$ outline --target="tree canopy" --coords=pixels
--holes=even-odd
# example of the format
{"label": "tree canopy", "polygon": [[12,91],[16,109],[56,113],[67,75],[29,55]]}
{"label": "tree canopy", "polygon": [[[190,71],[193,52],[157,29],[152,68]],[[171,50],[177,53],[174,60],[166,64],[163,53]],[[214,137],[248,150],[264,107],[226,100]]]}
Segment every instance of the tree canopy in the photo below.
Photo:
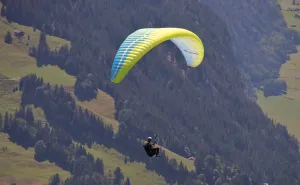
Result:
{"label": "tree canopy", "polygon": [[[33,103],[43,108],[50,123],[63,128],[67,134],[65,139],[68,144],[71,137],[75,140],[87,143],[95,142],[113,146],[134,160],[147,161],[147,168],[156,170],[170,182],[176,181],[198,184],[205,182],[209,184],[229,183],[258,185],[265,181],[271,184],[298,184],[300,178],[299,151],[296,139],[289,135],[285,127],[267,118],[255,102],[248,99],[245,93],[245,88],[232,47],[232,39],[225,22],[208,7],[195,0],[185,1],[176,0],[170,1],[147,1],[132,0],[128,1],[110,0],[80,0],[76,1],[62,0],[57,1],[11,0],[6,3],[5,13],[9,20],[41,29],[44,33],[61,37],[70,40],[72,45],[68,52],[65,47],[55,51],[48,51],[41,45],[31,49],[31,55],[35,56],[39,65],[57,65],[70,74],[77,76],[76,95],[88,94],[91,99],[98,87],[115,98],[116,114],[120,122],[124,122],[127,126],[122,126],[116,139],[111,140],[113,133],[111,128],[103,126],[102,121],[95,116],[77,107],[70,95],[64,92],[62,87],[50,87],[44,84],[42,80],[32,76],[23,81],[23,86],[22,104]],[[119,86],[109,82],[109,72],[115,52],[126,36],[140,27],[156,27],[174,26],[186,28],[196,33],[202,38],[206,49],[204,63],[196,69],[190,69],[184,65],[183,58],[179,50],[168,42],[153,50],[142,59]],[[183,169],[175,169],[172,162],[163,157],[160,163],[150,162],[143,158],[138,152],[134,153],[129,151],[140,151],[140,145],[135,138],[143,138],[157,132],[167,148],[181,155],[187,156],[184,148],[188,147],[196,157],[196,174],[189,174]],[[167,59],[168,52],[177,65],[173,67]],[[35,135],[20,133],[31,139]],[[73,181],[82,182],[80,178],[75,176]],[[22,126],[26,121],[18,120]],[[117,140],[121,145],[113,145]],[[32,83],[24,83],[27,79]],[[50,100],[47,96],[55,97]],[[185,178],[181,174],[188,174]],[[41,144],[37,149],[42,149]],[[33,139],[31,145],[35,144]]]}

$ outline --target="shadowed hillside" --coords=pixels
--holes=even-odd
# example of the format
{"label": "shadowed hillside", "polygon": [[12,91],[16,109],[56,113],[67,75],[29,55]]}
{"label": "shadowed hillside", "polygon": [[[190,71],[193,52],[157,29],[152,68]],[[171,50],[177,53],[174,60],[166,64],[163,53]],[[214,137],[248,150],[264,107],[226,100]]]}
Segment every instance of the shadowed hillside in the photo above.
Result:
{"label": "shadowed hillside", "polygon": [[[300,136],[300,130],[299,123],[300,117],[299,113],[300,105],[300,59],[300,45],[297,46],[298,53],[294,53],[289,55],[289,60],[285,61],[287,62],[281,66],[279,79],[284,80],[287,85],[287,89],[286,94],[282,96],[278,96],[264,97],[262,93],[259,92],[258,97],[258,103],[262,108],[269,116],[282,124],[286,125],[290,133],[295,135],[299,140]],[[279,0],[280,5],[282,10],[281,10],[284,17],[287,25],[289,28],[299,32],[300,34],[300,20],[294,16],[300,13],[300,5],[293,5],[293,1],[287,0]],[[295,25],[299,27],[293,27],[292,25]]]}
{"label": "shadowed hillside", "polygon": [[[286,128],[275,124],[265,116],[255,102],[249,101],[244,93],[245,89],[237,67],[239,57],[235,58],[230,32],[225,22],[208,7],[195,1],[141,1],[132,0],[128,3],[117,1],[73,1],[37,2],[33,0],[21,1],[11,0],[6,3],[6,15],[9,20],[36,27],[47,33],[71,40],[72,45],[68,53],[64,47],[57,51],[41,50],[42,47],[32,48],[30,54],[36,58],[39,65],[57,65],[68,73],[77,77],[75,84],[75,95],[82,100],[95,98],[99,88],[112,96],[115,100],[116,118],[125,125],[120,125],[117,140],[110,140],[111,129],[106,130],[103,135],[99,134],[102,129],[95,123],[102,123],[92,115],[84,114],[85,119],[92,119],[91,123],[82,124],[75,115],[84,113],[76,109],[70,95],[58,96],[58,88],[46,86],[33,76],[27,78],[30,85],[23,90],[24,100],[43,108],[51,125],[69,128],[73,124],[72,130],[64,129],[69,136],[90,144],[94,142],[109,144],[125,142],[114,146],[134,160],[146,161],[149,168],[157,171],[170,181],[181,174],[194,180],[190,183],[187,178],[184,184],[199,184],[203,182],[210,184],[222,183],[243,184],[260,184],[265,181],[271,184],[297,184],[300,178],[300,167],[297,162],[300,158],[296,141],[287,134]],[[116,50],[127,35],[136,29],[149,26],[156,27],[174,26],[190,29],[203,39],[206,49],[204,64],[195,69],[187,68],[179,51],[171,43],[165,43],[153,50],[139,62],[120,85],[112,84],[108,81],[111,64]],[[162,159],[159,164],[142,158],[140,154],[132,151],[138,151],[140,146],[135,140],[152,134],[157,133],[167,148],[181,155],[187,156],[185,150],[187,146],[196,157],[196,174],[188,173],[172,162]],[[169,51],[177,61],[177,67],[172,68],[166,58]],[[48,96],[60,98],[47,99],[40,90],[38,99],[32,92],[38,89],[47,91]],[[239,165],[241,169],[234,168],[234,164]],[[39,51],[46,51],[43,56]],[[54,107],[63,109],[58,111]],[[71,103],[69,108],[66,103]],[[40,102],[35,101],[40,98]]]}
{"label": "shadowed hillside", "polygon": [[[0,53],[1,63],[1,67],[0,82],[1,86],[0,90],[1,96],[0,123],[1,125],[1,112],[3,116],[6,111],[13,113],[18,109],[21,102],[21,97],[22,93],[17,89],[18,81],[27,74],[31,72],[35,73],[46,81],[52,84],[61,84],[65,86],[68,91],[73,92],[72,82],[74,83],[73,78],[54,66],[40,67],[36,66],[35,60],[27,55],[28,49],[27,43],[30,43],[30,47],[39,45],[40,31],[35,29],[14,23],[8,23],[5,18],[1,18],[0,26],[3,30],[1,47],[5,52]],[[25,185],[32,183],[43,184],[54,174],[59,171],[55,170],[55,165],[48,165],[47,169],[36,172],[40,165],[34,159],[32,149],[28,152],[20,147],[21,150],[16,150],[15,145],[4,138],[0,137],[1,147],[7,147],[9,151],[5,152],[1,159],[6,162],[2,166],[5,170],[9,166],[13,166],[17,164],[19,171],[12,167],[10,171],[0,171],[0,182],[7,183],[15,183]],[[141,163],[124,163],[124,156],[115,150],[101,147],[90,149],[95,158],[104,159],[105,168],[107,175],[117,167],[121,167],[125,176],[129,176],[133,184],[167,184],[162,176],[158,176],[155,172],[150,172],[145,169],[145,164]],[[101,117],[105,124],[111,124],[117,133],[118,129],[118,123],[114,118],[114,101],[110,96],[100,90],[97,98],[90,102],[84,102],[76,101],[83,107]],[[5,34],[8,30],[12,33],[17,29],[23,31],[31,38],[21,38],[13,37],[13,44],[7,44],[3,42]],[[181,160],[190,170],[194,170],[193,162],[186,159],[170,151],[166,151],[166,155],[177,160],[179,164]],[[52,50],[53,49],[69,43],[62,39],[47,36],[46,40]],[[45,114],[42,109],[33,107],[29,105],[33,111],[34,119],[46,121]],[[24,174],[27,178],[20,178],[20,172],[25,169],[23,163],[28,165],[27,169],[30,174]],[[17,161],[7,155],[17,152],[21,154]],[[62,179],[65,179],[65,175],[62,173]],[[30,164],[36,162],[36,166]],[[6,75],[12,78],[5,77],[5,75]],[[16,144],[20,144],[19,140]],[[16,76],[17,73],[21,76]],[[110,161],[114,161],[112,164]]]}
{"label": "shadowed hillside", "polygon": [[[231,0],[224,2],[221,0],[205,0],[201,2],[206,4],[225,21],[230,31],[229,31],[233,41],[233,47],[234,55],[240,65],[240,69],[243,75],[243,80],[247,83],[248,89],[248,93],[251,95],[256,95],[252,85],[259,89],[261,85],[266,85],[270,79],[277,79],[279,76],[279,71],[282,64],[286,62],[289,58],[288,54],[297,52],[295,41],[299,42],[299,35],[288,29],[283,16],[280,11],[280,7],[277,2],[272,0],[264,1]],[[282,91],[278,88],[271,93],[277,95],[276,91]]]}

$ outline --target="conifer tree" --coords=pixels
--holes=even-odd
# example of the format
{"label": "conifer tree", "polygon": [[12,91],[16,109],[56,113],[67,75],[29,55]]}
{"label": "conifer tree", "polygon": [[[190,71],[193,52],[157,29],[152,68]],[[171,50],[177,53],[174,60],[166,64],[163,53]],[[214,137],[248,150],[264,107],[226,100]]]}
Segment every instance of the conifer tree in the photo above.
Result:
{"label": "conifer tree", "polygon": [[12,44],[12,36],[9,30],[6,35],[4,41],[6,42],[4,43],[11,44]]}

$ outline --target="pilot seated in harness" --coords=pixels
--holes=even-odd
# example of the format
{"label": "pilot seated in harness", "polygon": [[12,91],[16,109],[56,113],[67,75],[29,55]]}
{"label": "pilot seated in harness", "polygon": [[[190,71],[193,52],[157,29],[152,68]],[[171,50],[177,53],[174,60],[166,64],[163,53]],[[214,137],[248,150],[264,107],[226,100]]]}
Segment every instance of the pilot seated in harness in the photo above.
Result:
{"label": "pilot seated in harness", "polygon": [[148,139],[143,146],[148,156],[151,157],[155,156],[156,157],[160,157],[159,154],[159,148],[154,146],[156,145],[153,143],[152,142],[152,138],[150,137],[148,137]]}

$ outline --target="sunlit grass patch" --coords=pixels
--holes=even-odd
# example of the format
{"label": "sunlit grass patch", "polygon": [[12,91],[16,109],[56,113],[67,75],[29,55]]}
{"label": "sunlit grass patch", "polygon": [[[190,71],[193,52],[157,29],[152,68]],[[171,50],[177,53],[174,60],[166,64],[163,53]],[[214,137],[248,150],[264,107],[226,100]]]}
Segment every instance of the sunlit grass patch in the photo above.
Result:
{"label": "sunlit grass patch", "polygon": [[[55,175],[53,174],[58,173],[64,179],[70,176],[70,173],[63,170],[52,163],[46,162],[39,162],[35,161],[34,156],[34,149],[32,148],[26,150],[20,146],[17,145],[9,141],[7,134],[0,133],[0,172],[1,176],[13,176],[16,178],[32,179],[37,180],[43,182],[48,182],[50,176]],[[7,150],[5,149],[2,148],[7,148]]]}

